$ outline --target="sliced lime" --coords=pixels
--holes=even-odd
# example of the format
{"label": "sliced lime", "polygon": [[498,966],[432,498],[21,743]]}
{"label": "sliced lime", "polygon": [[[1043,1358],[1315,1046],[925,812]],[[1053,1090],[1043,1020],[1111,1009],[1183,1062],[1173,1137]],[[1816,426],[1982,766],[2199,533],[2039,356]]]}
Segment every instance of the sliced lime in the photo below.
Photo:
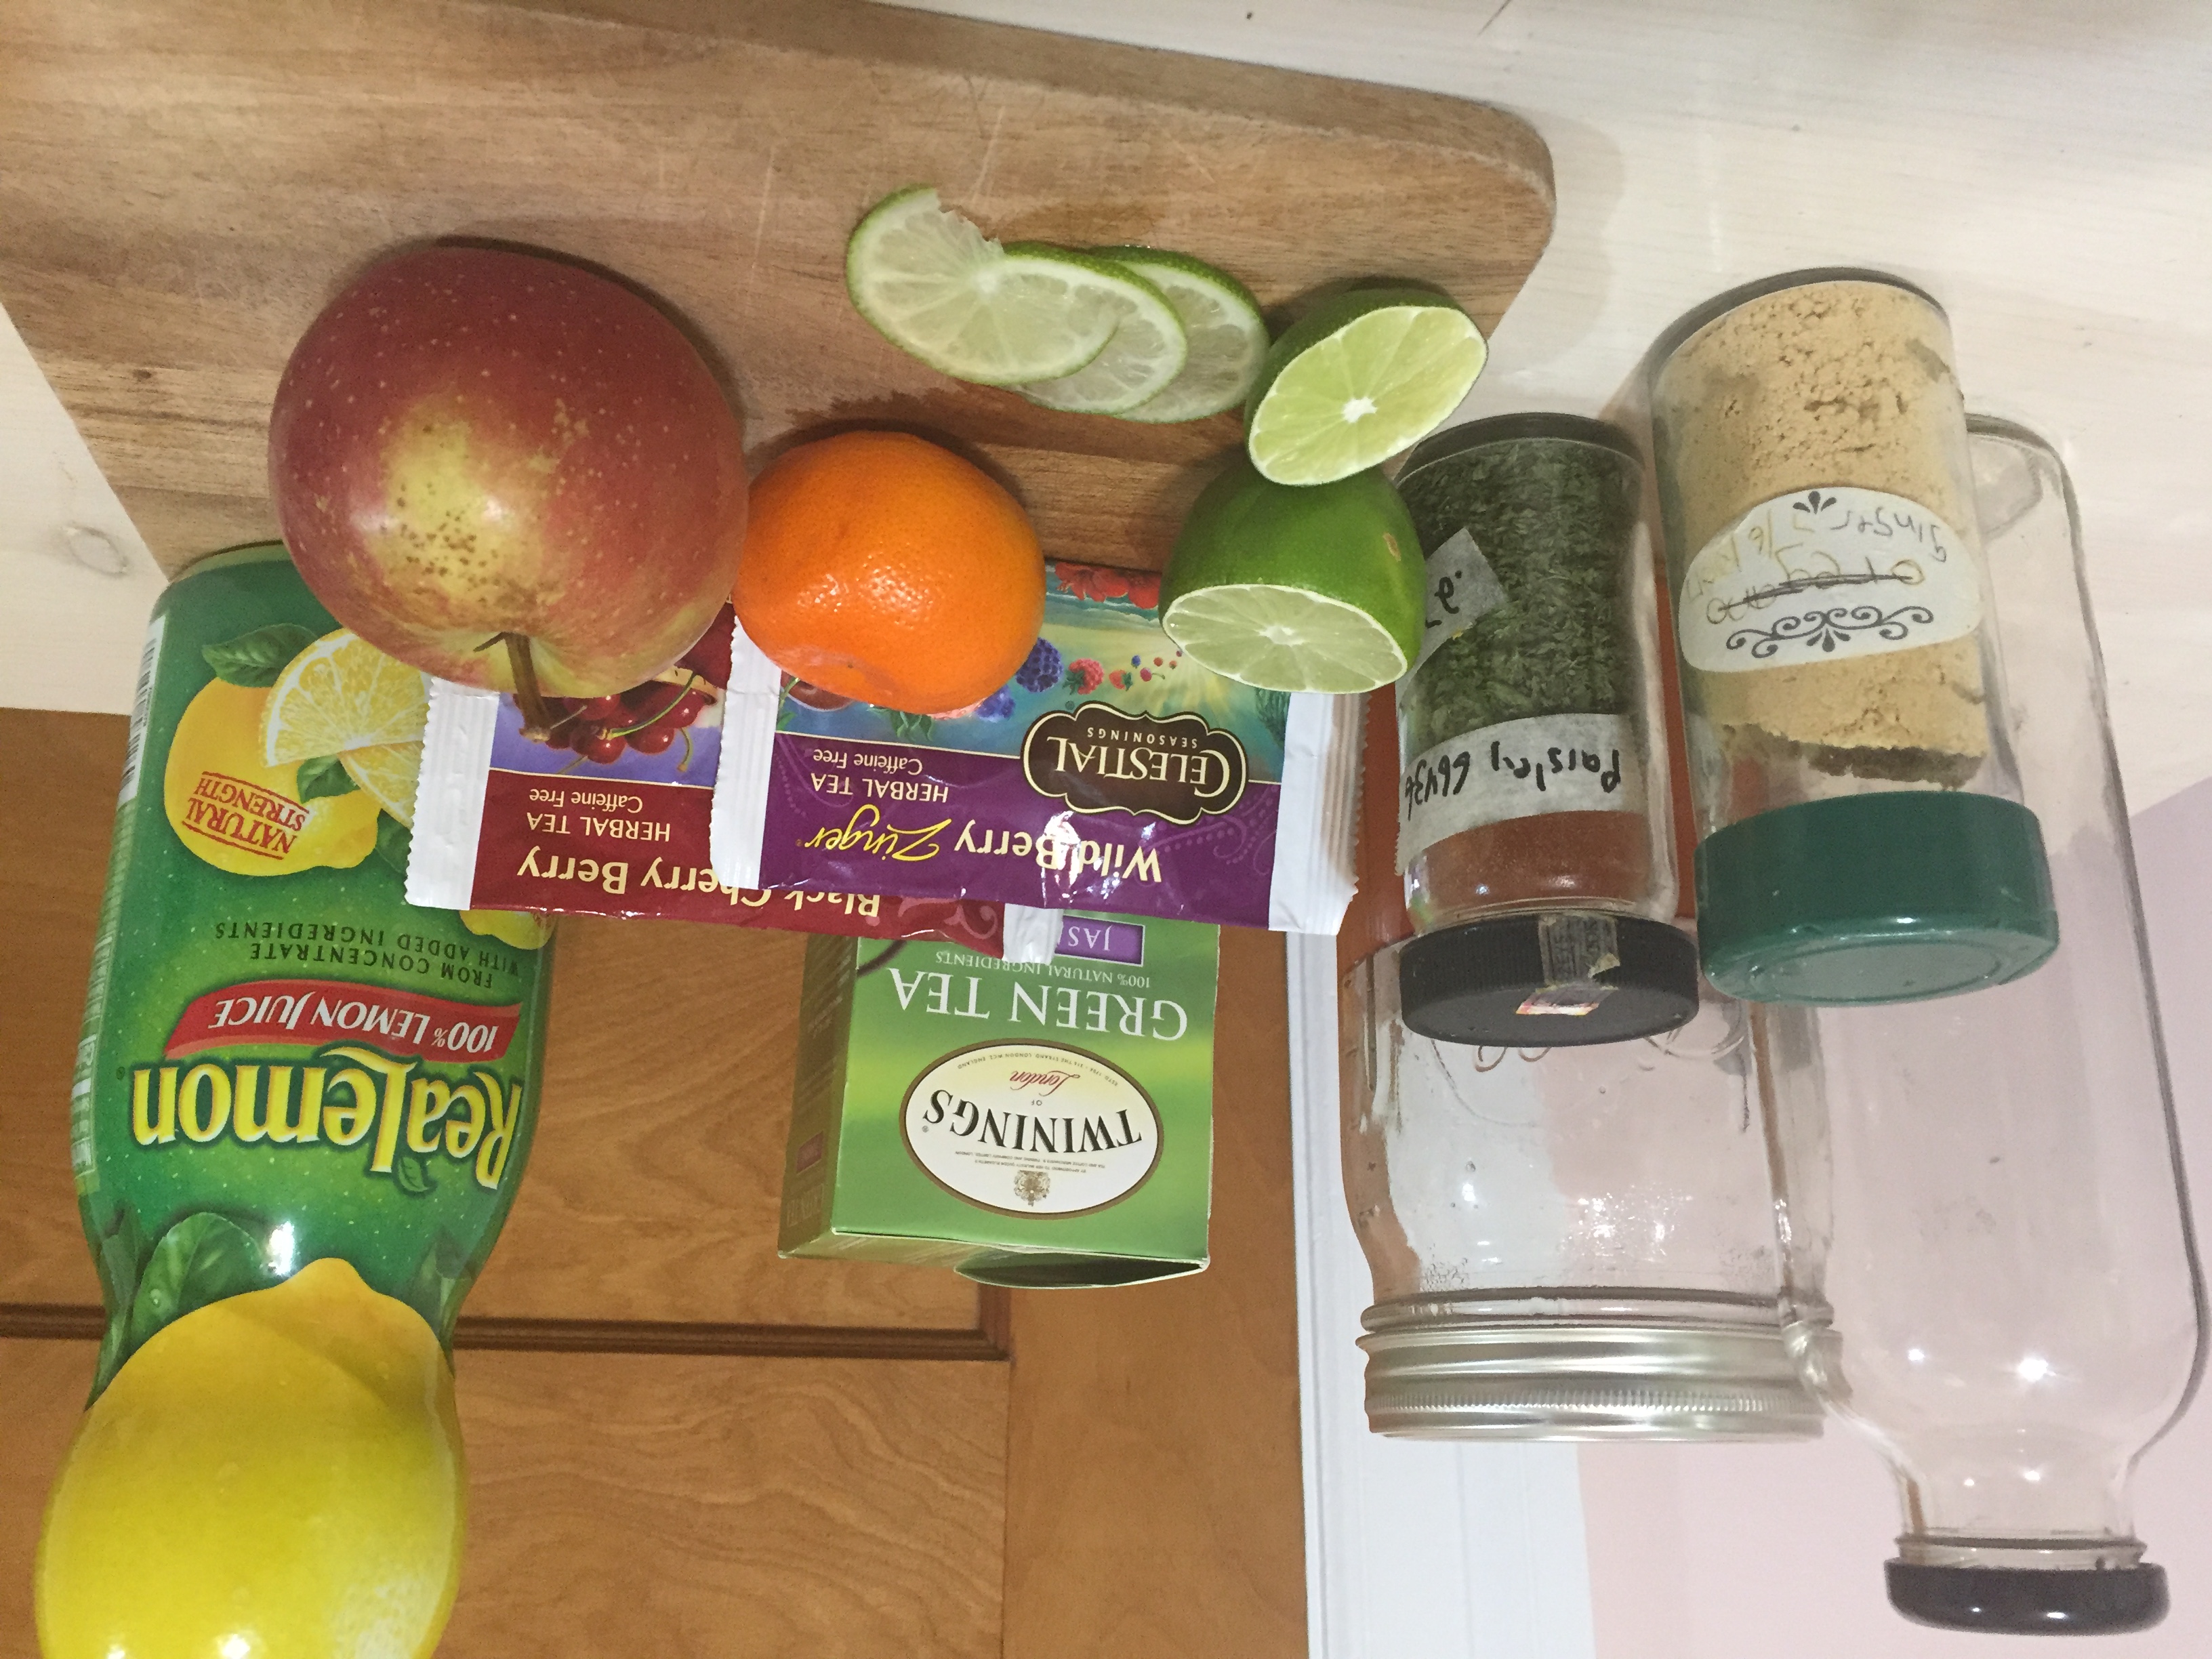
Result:
{"label": "sliced lime", "polygon": [[1485,362],[1487,348],[1472,320],[1443,295],[1425,289],[1389,287],[1344,293],[1319,306],[1275,343],[1247,406],[1247,444],[1255,465],[1270,480],[1300,486],[1322,484],[1371,467],[1421,439],[1449,416],[1471,388]]}
{"label": "sliced lime", "polygon": [[1163,627],[1181,649],[1209,669],[1249,685],[1289,692],[1362,693],[1394,682],[1402,674],[1409,659],[1388,631],[1357,606],[1298,588],[1248,583],[1201,590],[1176,601],[1163,616]]}
{"label": "sliced lime", "polygon": [[1167,387],[1182,369],[1189,352],[1183,325],[1165,293],[1127,265],[1115,260],[1024,242],[1008,246],[1008,255],[1036,254],[1078,260],[1104,273],[1120,275],[1129,285],[1118,301],[1122,317],[1108,344],[1090,363],[1072,375],[1019,386],[1023,397],[1042,406],[1074,412],[1115,414],[1146,402]]}
{"label": "sliced lime", "polygon": [[979,384],[1012,386],[1073,374],[1101,353],[1122,320],[1133,285],[1127,273],[1109,264],[1028,244],[1007,250],[942,206],[933,187],[916,186],[889,197],[869,211],[852,234],[845,253],[848,292],[863,316],[896,346],[951,376]]}
{"label": "sliced lime", "polygon": [[1425,573],[1413,526],[1393,486],[1377,472],[1365,471],[1321,487],[1295,488],[1268,482],[1242,456],[1200,496],[1183,527],[1162,580],[1162,626],[1188,655],[1208,668],[1249,684],[1285,692],[1361,693],[1400,678],[1419,647],[1424,619]]}
{"label": "sliced lime", "polygon": [[1161,250],[1123,246],[1093,250],[1131,269],[1164,291],[1181,319],[1188,342],[1188,356],[1181,373],[1153,398],[1121,414],[1130,420],[1161,423],[1203,418],[1242,404],[1258,375],[1268,349],[1268,334],[1256,301],[1237,279],[1189,256]]}

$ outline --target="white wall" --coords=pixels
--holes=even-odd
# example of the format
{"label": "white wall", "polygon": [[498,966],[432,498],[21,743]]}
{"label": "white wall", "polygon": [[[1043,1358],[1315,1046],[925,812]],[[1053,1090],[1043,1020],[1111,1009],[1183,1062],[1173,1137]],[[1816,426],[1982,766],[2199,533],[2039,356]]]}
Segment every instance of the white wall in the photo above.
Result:
{"label": "white wall", "polygon": [[163,577],[4,312],[0,310],[0,706],[129,713],[142,634]]}

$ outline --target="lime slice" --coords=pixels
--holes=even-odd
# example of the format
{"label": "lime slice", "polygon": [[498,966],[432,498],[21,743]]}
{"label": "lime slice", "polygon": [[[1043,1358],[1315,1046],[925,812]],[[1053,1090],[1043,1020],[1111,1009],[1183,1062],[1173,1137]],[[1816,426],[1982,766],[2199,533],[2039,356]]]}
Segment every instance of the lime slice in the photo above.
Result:
{"label": "lime slice", "polygon": [[1451,414],[1472,386],[1486,360],[1487,348],[1472,320],[1441,294],[1413,288],[1378,288],[1341,294],[1316,307],[1274,343],[1247,406],[1247,443],[1252,459],[1263,476],[1279,483],[1304,486],[1324,483],[1376,465],[1426,435]]}
{"label": "lime slice", "polygon": [[1123,262],[1095,255],[1078,254],[1036,244],[1016,244],[1006,250],[1010,258],[1024,254],[1056,255],[1123,278],[1129,287],[1117,302],[1122,317],[1108,344],[1091,362],[1073,374],[1023,386],[1018,389],[1028,400],[1048,408],[1085,413],[1119,414],[1148,402],[1170,385],[1185,367],[1188,351],[1184,326],[1168,295]]}
{"label": "lime slice", "polygon": [[1011,386],[1071,375],[1100,355],[1125,317],[1134,285],[1126,273],[1107,263],[1034,245],[1006,249],[941,205],[933,187],[918,186],[894,194],[872,208],[851,234],[846,252],[847,285],[854,305],[869,322],[899,348],[952,377],[980,384]]}
{"label": "lime slice", "polygon": [[1321,486],[1297,488],[1271,483],[1241,456],[1201,495],[1187,520],[1163,577],[1162,626],[1188,655],[1208,668],[1252,686],[1289,692],[1358,693],[1395,681],[1405,672],[1419,645],[1425,611],[1425,570],[1414,528],[1395,490],[1379,472],[1365,471]]}
{"label": "lime slice", "polygon": [[1140,247],[1112,247],[1093,251],[1125,265],[1163,291],[1180,318],[1188,342],[1188,356],[1181,373],[1157,395],[1134,408],[1119,412],[1130,420],[1159,423],[1200,419],[1242,404],[1259,374],[1268,349],[1268,334],[1256,301],[1237,280],[1188,255]]}

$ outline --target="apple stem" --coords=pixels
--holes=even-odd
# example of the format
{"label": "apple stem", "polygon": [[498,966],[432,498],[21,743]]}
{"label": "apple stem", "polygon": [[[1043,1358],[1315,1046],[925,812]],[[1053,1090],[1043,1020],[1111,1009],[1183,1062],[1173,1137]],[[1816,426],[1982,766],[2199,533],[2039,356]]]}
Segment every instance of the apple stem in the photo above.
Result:
{"label": "apple stem", "polygon": [[531,741],[544,741],[556,721],[540,691],[527,635],[507,631],[498,636],[505,647],[515,687],[514,695],[525,722],[521,735]]}

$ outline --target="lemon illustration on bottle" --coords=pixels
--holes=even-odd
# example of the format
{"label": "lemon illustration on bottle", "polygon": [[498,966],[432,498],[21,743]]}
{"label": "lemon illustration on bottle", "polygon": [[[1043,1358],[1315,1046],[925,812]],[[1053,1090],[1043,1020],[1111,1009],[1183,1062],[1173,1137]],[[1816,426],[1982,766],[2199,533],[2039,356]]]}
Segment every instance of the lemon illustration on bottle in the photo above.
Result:
{"label": "lemon illustration on bottle", "polygon": [[216,677],[196,694],[177,725],[163,780],[165,812],[180,840],[200,859],[233,874],[278,877],[315,867],[352,868],[377,848],[379,813],[386,811],[401,825],[410,825],[428,702],[422,677],[342,628],[318,638],[295,624],[276,624],[207,646],[202,653]]}
{"label": "lemon illustration on bottle", "polygon": [[262,757],[261,723],[270,693],[217,679],[199,690],[179,721],[163,780],[167,817],[183,843],[201,860],[232,874],[280,877],[317,867],[351,868],[375,851],[380,805],[374,797],[356,787],[337,795],[313,793],[315,775],[311,769],[303,801],[300,763],[270,766]]}
{"label": "lemon illustration on bottle", "polygon": [[182,1655],[241,1659],[303,1656],[417,1659],[433,1650],[457,1592],[465,1513],[465,1466],[450,1369],[434,1332],[410,1307],[370,1290],[343,1260],[313,1261],[274,1287],[211,1303],[167,1325],[146,1343],[86,1414],[49,1500],[34,1577],[39,1641],[48,1659]]}

